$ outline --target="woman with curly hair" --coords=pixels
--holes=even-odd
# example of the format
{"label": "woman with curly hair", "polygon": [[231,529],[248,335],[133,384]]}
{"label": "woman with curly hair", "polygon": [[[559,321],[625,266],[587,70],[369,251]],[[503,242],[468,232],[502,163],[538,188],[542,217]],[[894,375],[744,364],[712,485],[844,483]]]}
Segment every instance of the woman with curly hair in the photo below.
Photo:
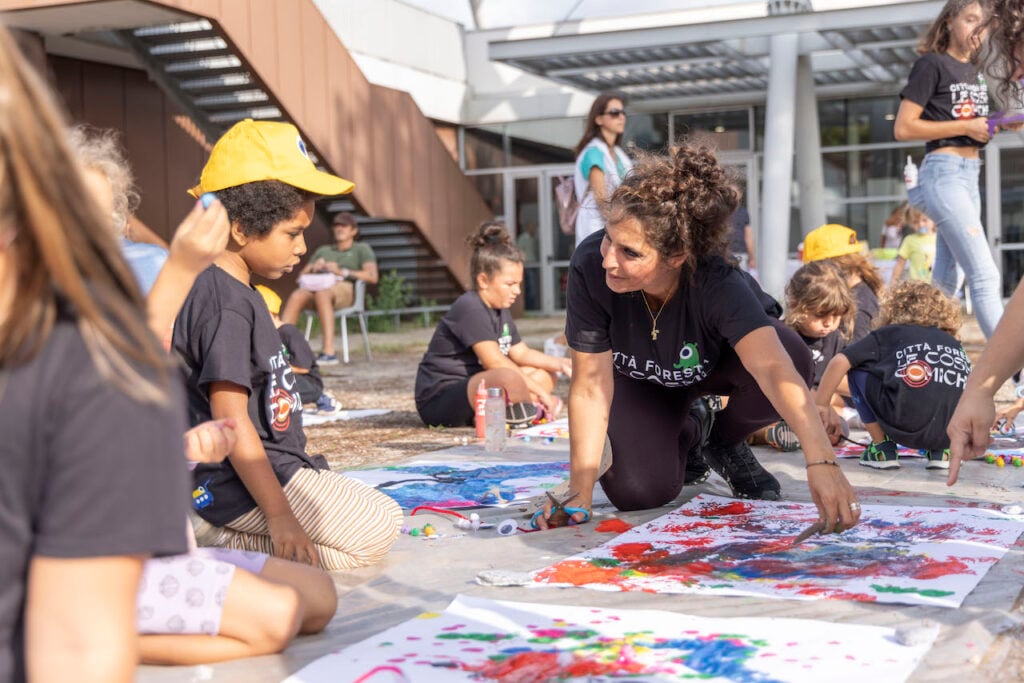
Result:
{"label": "woman with curly hair", "polygon": [[[566,334],[574,362],[569,397],[570,443],[570,488],[577,496],[572,503],[588,510],[597,478],[613,504],[621,510],[649,509],[673,501],[689,478],[709,466],[724,477],[739,498],[779,499],[780,483],[756,461],[746,441],[752,432],[783,417],[793,427],[805,449],[810,491],[829,530],[855,525],[861,508],[840,469],[807,389],[812,373],[811,355],[799,336],[778,320],[779,305],[725,259],[731,219],[740,199],[738,188],[707,147],[680,146],[667,157],[647,157],[639,163],[610,197],[607,228],[585,240],[573,255],[568,282]],[[728,405],[712,420],[701,398],[709,395],[728,396]],[[548,505],[537,524],[547,527]],[[587,516],[579,511],[573,518],[582,522]],[[601,475],[602,461],[611,466]]]}
{"label": "woman with curly hair", "polygon": [[991,336],[1003,312],[999,269],[993,258],[982,223],[979,183],[980,151],[989,140],[989,93],[984,73],[974,61],[985,36],[983,27],[991,12],[988,0],[949,0],[919,43],[918,50],[921,55],[912,68],[907,84],[901,92],[901,102],[894,125],[894,137],[901,141],[925,141],[926,154],[920,168],[918,185],[908,192],[910,205],[931,217],[937,225],[937,240],[931,280],[947,294],[954,295],[966,277],[979,325],[987,339]]}
{"label": "woman with curly hair", "polygon": [[970,374],[970,361],[956,337],[962,324],[960,306],[930,284],[918,281],[904,281],[895,285],[884,298],[875,330],[862,340],[839,352],[829,364],[818,390],[816,400],[824,422],[835,425],[839,418],[830,406],[832,396],[841,381],[846,378],[857,410],[872,440],[861,456],[859,464],[878,469],[894,469],[899,467],[897,444],[927,451],[927,469],[949,469],[949,442],[946,427]]}

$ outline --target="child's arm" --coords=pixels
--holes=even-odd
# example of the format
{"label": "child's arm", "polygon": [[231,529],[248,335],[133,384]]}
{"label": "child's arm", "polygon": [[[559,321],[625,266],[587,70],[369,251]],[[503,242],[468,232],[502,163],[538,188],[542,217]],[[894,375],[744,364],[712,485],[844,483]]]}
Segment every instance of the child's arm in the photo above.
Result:
{"label": "child's arm", "polygon": [[540,385],[537,381],[521,370],[519,365],[509,357],[502,354],[497,342],[490,340],[475,343],[472,348],[486,371],[502,367],[516,370],[524,380],[530,393],[538,396],[547,409],[554,410],[556,402],[546,388]]}
{"label": "child's arm", "polygon": [[510,347],[509,358],[519,366],[534,367],[552,372],[560,372],[571,378],[572,366],[570,358],[558,358],[530,348],[525,342],[520,342]]}
{"label": "child's arm", "polygon": [[891,286],[900,281],[905,267],[906,259],[899,255],[896,260],[890,277],[889,286]]}
{"label": "child's arm", "polygon": [[899,141],[931,141],[949,137],[966,136],[983,143],[988,142],[989,138],[987,117],[981,117],[966,119],[936,121],[921,119],[924,107],[908,99],[902,99],[894,125],[894,138]]}
{"label": "child's arm", "polygon": [[211,411],[215,419],[232,418],[236,422],[237,442],[229,457],[231,464],[266,518],[273,547],[274,555],[282,558],[319,566],[319,555],[313,543],[294,515],[267,457],[259,436],[248,415],[248,391],[243,387],[230,382],[212,382],[209,391]]}
{"label": "child's arm", "polygon": [[841,434],[840,418],[831,404],[833,396],[851,368],[850,361],[844,353],[837,353],[828,364],[815,395],[815,402],[824,425],[831,438],[837,430]]}

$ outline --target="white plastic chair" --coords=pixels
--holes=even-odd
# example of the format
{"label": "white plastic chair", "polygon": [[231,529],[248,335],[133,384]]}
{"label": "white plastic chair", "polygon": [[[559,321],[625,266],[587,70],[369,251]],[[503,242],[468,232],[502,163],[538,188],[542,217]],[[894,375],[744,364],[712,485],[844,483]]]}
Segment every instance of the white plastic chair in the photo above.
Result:
{"label": "white plastic chair", "polygon": [[[347,326],[347,317],[356,316],[359,322],[366,354],[368,360],[372,360],[365,310],[366,283],[361,280],[354,280],[354,300],[351,306],[335,310],[334,315],[336,319],[340,321],[340,332],[343,363],[348,363],[350,359]],[[306,321],[305,338],[309,339],[312,329],[313,317],[316,311],[305,311]]]}

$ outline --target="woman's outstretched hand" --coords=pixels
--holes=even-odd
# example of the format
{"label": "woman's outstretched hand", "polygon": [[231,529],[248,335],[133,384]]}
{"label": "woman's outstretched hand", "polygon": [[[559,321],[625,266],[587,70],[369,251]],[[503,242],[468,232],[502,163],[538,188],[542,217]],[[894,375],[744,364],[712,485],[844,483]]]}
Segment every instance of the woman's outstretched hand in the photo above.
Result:
{"label": "woman's outstretched hand", "polygon": [[824,524],[825,533],[840,532],[855,526],[859,521],[861,513],[861,507],[855,492],[838,465],[826,464],[810,465],[807,469],[808,483],[811,495],[819,513],[819,518]]}

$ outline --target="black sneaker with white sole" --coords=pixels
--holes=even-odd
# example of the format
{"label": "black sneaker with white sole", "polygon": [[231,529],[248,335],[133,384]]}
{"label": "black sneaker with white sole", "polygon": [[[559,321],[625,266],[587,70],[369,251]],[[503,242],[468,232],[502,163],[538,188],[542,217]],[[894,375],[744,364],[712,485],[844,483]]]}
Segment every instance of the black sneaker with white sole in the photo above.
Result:
{"label": "black sneaker with white sole", "polygon": [[767,500],[772,501],[781,499],[781,486],[776,478],[759,463],[747,443],[744,441],[730,446],[710,444],[703,449],[704,456],[710,467],[728,483],[734,495],[739,498]]}
{"label": "black sneaker with white sole", "polygon": [[540,416],[540,410],[536,403],[528,402],[518,402],[506,405],[506,424],[510,430],[524,429],[532,425]]}
{"label": "black sneaker with white sole", "polygon": [[710,473],[710,468],[703,455],[703,450],[706,446],[714,423],[714,411],[707,398],[699,398],[693,402],[690,408],[690,415],[696,418],[700,426],[699,438],[691,447],[688,453],[685,467],[684,480],[684,485],[692,485],[701,483],[707,479]]}

